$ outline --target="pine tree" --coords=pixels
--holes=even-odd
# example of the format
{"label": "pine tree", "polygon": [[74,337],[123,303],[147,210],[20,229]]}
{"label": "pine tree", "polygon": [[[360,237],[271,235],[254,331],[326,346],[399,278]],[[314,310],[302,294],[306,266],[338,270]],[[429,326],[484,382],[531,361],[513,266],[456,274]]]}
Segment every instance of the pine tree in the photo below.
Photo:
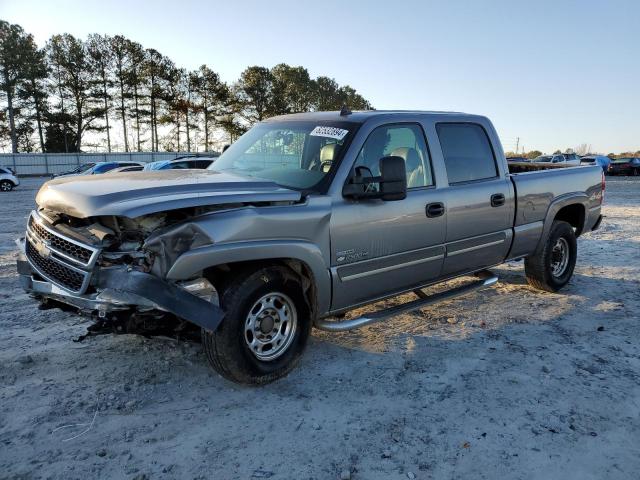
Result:
{"label": "pine tree", "polygon": [[[94,87],[97,82],[96,72],[92,67],[85,44],[68,33],[63,35],[53,35],[48,44],[48,49],[50,61],[58,73],[56,83],[57,89],[60,93],[62,115],[70,118],[73,123],[73,146],[67,145],[67,151],[72,148],[76,151],[82,151],[82,139],[85,132],[90,131],[100,132],[106,129],[93,124],[95,120],[104,116],[105,110],[95,92]],[[69,99],[70,109],[64,112],[64,99]]]}
{"label": "pine tree", "polygon": [[13,153],[17,153],[18,149],[18,134],[16,126],[16,89],[19,83],[25,76],[27,52],[29,48],[28,36],[20,26],[9,23],[5,21],[0,21],[0,88],[7,101],[7,108],[9,129],[9,133],[11,140],[11,148]]}
{"label": "pine tree", "polygon": [[94,82],[95,92],[94,96],[102,99],[102,106],[107,142],[107,150],[111,153],[111,135],[109,121],[109,117],[112,97],[109,92],[113,85],[112,75],[113,59],[113,55],[111,49],[111,43],[109,37],[96,34],[90,34],[86,43],[86,49],[88,57],[88,61],[91,69],[96,75]]}

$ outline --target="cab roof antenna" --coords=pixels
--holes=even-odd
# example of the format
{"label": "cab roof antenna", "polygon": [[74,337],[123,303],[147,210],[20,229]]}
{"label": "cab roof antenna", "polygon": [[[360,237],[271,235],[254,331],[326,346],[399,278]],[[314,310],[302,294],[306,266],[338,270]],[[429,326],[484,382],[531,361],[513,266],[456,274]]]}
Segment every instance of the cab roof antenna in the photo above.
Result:
{"label": "cab roof antenna", "polygon": [[352,111],[345,105],[344,104],[341,108],[340,112],[340,116],[346,116],[352,114]]}

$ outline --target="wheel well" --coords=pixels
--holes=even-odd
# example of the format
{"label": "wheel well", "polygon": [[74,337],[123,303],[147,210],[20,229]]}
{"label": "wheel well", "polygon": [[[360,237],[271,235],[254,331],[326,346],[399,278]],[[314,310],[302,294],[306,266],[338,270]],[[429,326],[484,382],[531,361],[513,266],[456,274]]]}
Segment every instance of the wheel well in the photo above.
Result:
{"label": "wheel well", "polygon": [[585,209],[583,205],[579,204],[573,204],[564,207],[559,210],[555,216],[554,220],[559,220],[564,221],[572,225],[575,229],[576,236],[580,235],[584,226],[585,216]]}
{"label": "wheel well", "polygon": [[317,294],[315,278],[311,269],[306,263],[300,260],[292,258],[274,258],[276,259],[253,260],[228,263],[207,268],[204,272],[204,277],[208,279],[214,286],[218,292],[223,291],[233,278],[242,275],[264,268],[271,266],[284,266],[290,269],[299,278],[313,318],[317,309]]}

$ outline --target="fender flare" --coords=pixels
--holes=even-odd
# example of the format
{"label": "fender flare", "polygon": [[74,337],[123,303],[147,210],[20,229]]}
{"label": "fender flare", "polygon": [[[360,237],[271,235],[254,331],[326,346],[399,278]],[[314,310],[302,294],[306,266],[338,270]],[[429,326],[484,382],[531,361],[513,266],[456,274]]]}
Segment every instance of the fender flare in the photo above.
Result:
{"label": "fender flare", "polygon": [[249,261],[260,261],[270,259],[297,260],[305,264],[312,273],[316,294],[316,312],[320,315],[330,310],[331,296],[331,282],[330,271],[325,262],[320,248],[309,242],[293,240],[272,240],[264,241],[238,242],[204,246],[186,252],[177,259],[166,274],[167,280],[182,280],[190,278],[199,272],[207,268],[229,263]]}
{"label": "fender flare", "polygon": [[553,200],[550,204],[545,215],[543,230],[535,252],[537,253],[542,249],[547,238],[550,232],[553,221],[559,211],[564,207],[577,204],[581,205],[585,209],[584,222],[580,229],[583,232],[586,226],[583,224],[587,222],[589,198],[586,193],[580,192],[575,192],[562,195]]}

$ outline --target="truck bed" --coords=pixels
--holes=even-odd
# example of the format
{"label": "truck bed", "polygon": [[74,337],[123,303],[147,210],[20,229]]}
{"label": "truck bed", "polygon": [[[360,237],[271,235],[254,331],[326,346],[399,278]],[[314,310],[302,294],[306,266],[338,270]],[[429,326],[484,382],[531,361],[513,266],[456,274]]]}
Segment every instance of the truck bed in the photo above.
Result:
{"label": "truck bed", "polygon": [[579,165],[570,165],[559,163],[554,164],[547,162],[507,162],[509,173],[520,173],[534,171],[556,169],[576,167]]}

